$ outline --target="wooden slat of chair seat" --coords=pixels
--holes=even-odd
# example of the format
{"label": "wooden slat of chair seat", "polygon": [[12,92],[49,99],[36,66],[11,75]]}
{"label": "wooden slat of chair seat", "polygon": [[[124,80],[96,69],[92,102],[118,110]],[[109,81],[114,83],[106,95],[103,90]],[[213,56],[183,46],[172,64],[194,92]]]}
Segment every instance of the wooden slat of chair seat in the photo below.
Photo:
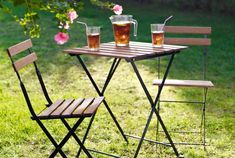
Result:
{"label": "wooden slat of chair seat", "polygon": [[62,115],[64,116],[68,116],[72,114],[72,113],[84,100],[84,98],[79,98],[77,99],[64,111]]}
{"label": "wooden slat of chair seat", "polygon": [[49,115],[53,117],[54,116],[62,115],[61,114],[66,108],[68,108],[68,106],[75,100],[73,99],[68,99],[66,100],[58,107]]}
{"label": "wooden slat of chair seat", "polygon": [[9,55],[12,56],[13,56],[28,49],[32,47],[32,43],[30,39],[27,40],[13,46],[8,48]]}
{"label": "wooden slat of chair seat", "polygon": [[88,107],[87,108],[83,113],[86,117],[87,114],[88,116],[92,114],[96,111],[98,107],[101,103],[103,101],[104,97],[98,97],[97,99],[96,97],[92,104]]}
{"label": "wooden slat of chair seat", "polygon": [[54,103],[48,107],[48,108],[41,112],[38,116],[40,118],[47,118],[57,107],[61,105],[64,101],[63,99],[60,99],[58,100]]}
{"label": "wooden slat of chair seat", "polygon": [[203,27],[187,26],[165,26],[164,31],[167,33],[175,33],[190,34],[211,34],[211,29],[212,31],[211,27]]}
{"label": "wooden slat of chair seat", "polygon": [[32,63],[37,60],[37,55],[34,53],[32,53],[20,59],[15,62],[14,63],[16,70],[18,71],[27,65]]}
{"label": "wooden slat of chair seat", "polygon": [[[164,86],[178,86],[191,87],[195,87],[210,88],[214,87],[213,83],[211,81],[197,80],[179,80],[167,79],[165,82]],[[153,81],[153,85],[160,85],[162,81],[161,79],[157,79]]]}
{"label": "wooden slat of chair seat", "polygon": [[79,115],[83,114],[84,110],[93,102],[94,98],[87,98],[89,99],[85,99],[82,104],[77,107],[72,114],[75,115]]}
{"label": "wooden slat of chair seat", "polygon": [[93,115],[98,108],[99,106],[102,102],[104,98],[105,97],[98,97],[96,98],[89,98],[85,99],[81,98],[75,100],[73,99],[61,100],[61,99],[56,101],[55,103],[50,106],[38,115],[38,118],[41,119],[49,119],[68,118],[72,118],[85,116],[83,117],[89,117]]}

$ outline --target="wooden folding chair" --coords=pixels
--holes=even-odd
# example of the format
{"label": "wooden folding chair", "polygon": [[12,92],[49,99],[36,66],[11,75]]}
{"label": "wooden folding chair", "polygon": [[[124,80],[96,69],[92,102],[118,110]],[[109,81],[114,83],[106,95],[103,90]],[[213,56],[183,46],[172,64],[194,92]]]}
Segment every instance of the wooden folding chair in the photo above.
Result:
{"label": "wooden folding chair", "polygon": [[[35,120],[55,147],[55,150],[51,153],[50,157],[55,157],[58,151],[62,157],[67,157],[61,149],[64,146],[71,136],[75,137],[74,138],[83,150],[88,157],[92,157],[91,155],[80,140],[75,133],[75,131],[85,118],[93,116],[96,112],[99,106],[103,102],[104,97],[91,98],[83,99],[85,98],[71,99],[59,99],[53,103],[49,96],[45,86],[41,75],[36,63],[37,57],[36,53],[31,51],[32,45],[31,39],[29,39],[13,46],[8,48],[7,51],[12,63],[12,65],[20,82],[20,86],[21,88],[30,112],[32,116],[32,120]],[[27,65],[33,64],[41,87],[47,102],[45,109],[40,113],[36,114],[32,105],[27,91],[20,75],[19,71]],[[58,144],[43,124],[41,120],[50,120],[53,119],[60,119],[68,130],[68,132],[61,142]],[[19,59],[16,62],[12,57],[26,51],[27,51],[28,55]],[[68,118],[78,118],[77,122],[71,127],[66,120]]]}
{"label": "wooden folding chair", "polygon": [[[187,103],[202,104],[202,108],[201,125],[200,133],[203,133],[203,139],[202,144],[198,143],[179,143],[177,144],[188,145],[204,145],[205,148],[206,142],[206,131],[205,127],[206,121],[206,115],[205,111],[206,105],[207,92],[208,88],[212,88],[214,86],[212,82],[207,80],[206,81],[207,59],[207,47],[211,45],[211,39],[207,38],[209,37],[207,36],[211,34],[211,27],[203,27],[183,26],[165,26],[164,30],[166,34],[165,40],[164,44],[174,44],[183,45],[194,46],[198,46],[202,47],[202,50],[201,55],[203,55],[202,62],[201,62],[203,74],[201,80],[194,80],[188,79],[184,80],[180,79],[167,79],[165,82],[164,86],[186,87],[193,88],[202,88],[203,90],[203,100],[196,101],[174,100],[170,100],[168,99],[164,100],[160,100],[159,104],[158,105],[158,110],[160,110],[160,104],[161,102],[165,102],[172,103],[170,102],[181,103]],[[192,38],[192,37],[188,38],[182,37],[182,33],[183,34],[191,34],[197,36]],[[158,86],[162,83],[160,79],[157,79],[153,81],[153,84]],[[180,37],[169,37],[168,34],[170,34],[181,35]],[[158,69],[158,76],[160,73],[160,60],[159,58]],[[204,37],[199,37],[201,35]],[[157,77],[160,78],[160,76]]]}

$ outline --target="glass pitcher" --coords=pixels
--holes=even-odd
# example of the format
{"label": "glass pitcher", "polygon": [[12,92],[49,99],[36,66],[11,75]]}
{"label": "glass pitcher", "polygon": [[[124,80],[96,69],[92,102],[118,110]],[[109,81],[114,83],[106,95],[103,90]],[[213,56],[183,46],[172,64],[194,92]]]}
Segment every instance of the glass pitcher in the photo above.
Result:
{"label": "glass pitcher", "polygon": [[112,21],[114,36],[116,45],[119,46],[127,46],[129,45],[130,37],[131,23],[135,24],[134,25],[134,36],[137,36],[137,32],[138,22],[132,18],[134,16],[130,15],[114,15],[110,17],[111,23]]}

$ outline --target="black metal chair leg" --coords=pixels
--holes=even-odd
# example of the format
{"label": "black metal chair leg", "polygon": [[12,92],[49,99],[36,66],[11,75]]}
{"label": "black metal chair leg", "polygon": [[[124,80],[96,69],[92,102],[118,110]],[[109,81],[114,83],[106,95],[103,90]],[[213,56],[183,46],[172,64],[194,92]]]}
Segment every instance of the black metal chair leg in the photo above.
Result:
{"label": "black metal chair leg", "polygon": [[[90,129],[96,114],[97,113],[94,113],[90,121],[85,134],[82,141],[82,144],[84,144]],[[79,149],[76,157],[78,158],[80,156],[81,150],[81,146]]]}
{"label": "black metal chair leg", "polygon": [[[79,146],[80,151],[81,149],[85,152],[88,157],[91,156],[87,149],[85,148],[84,143],[85,142],[81,142],[77,135],[74,133],[72,135],[79,145],[80,147]],[[71,128],[65,119],[61,119],[61,120],[66,127],[70,132]]]}
{"label": "black metal chair leg", "polygon": [[[159,136],[159,120],[157,119],[156,132],[156,142],[158,140]],[[159,114],[160,112],[160,102],[158,102],[157,110]]]}
{"label": "black metal chair leg", "polygon": [[[60,151],[61,149],[64,145],[74,133],[77,128],[81,123],[84,119],[84,117],[83,117],[79,119],[74,125],[68,133],[64,138],[59,144],[57,148],[53,151],[50,157],[56,157],[54,156],[58,153],[59,149]],[[92,158],[92,156],[88,154],[87,156],[90,158]],[[82,146],[83,146],[82,142],[81,145]]]}
{"label": "black metal chair leg", "polygon": [[[36,121],[39,125],[43,131],[52,143],[56,149],[58,146],[58,144],[57,143],[48,131],[42,123],[38,118],[35,118]],[[63,158],[67,157],[61,149],[58,149],[58,150],[60,154]]]}
{"label": "black metal chair leg", "polygon": [[206,106],[207,92],[208,88],[204,88],[204,95],[202,109],[202,114],[201,121],[200,132],[202,135],[202,143],[204,147],[204,150],[206,150],[206,126],[205,128],[206,124],[206,114],[205,110]]}

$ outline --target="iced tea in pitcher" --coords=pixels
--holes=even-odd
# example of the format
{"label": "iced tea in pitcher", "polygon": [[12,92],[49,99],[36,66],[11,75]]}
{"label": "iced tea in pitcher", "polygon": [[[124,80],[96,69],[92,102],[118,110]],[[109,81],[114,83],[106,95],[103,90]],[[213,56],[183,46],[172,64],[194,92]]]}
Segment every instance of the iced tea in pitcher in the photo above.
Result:
{"label": "iced tea in pitcher", "polygon": [[129,22],[114,22],[113,24],[114,36],[116,43],[119,46],[125,46],[129,44],[130,36],[130,31],[131,23]]}
{"label": "iced tea in pitcher", "polygon": [[132,15],[114,15],[110,17],[111,23],[112,21],[114,36],[115,42],[117,46],[127,46],[129,45],[130,37],[131,23],[135,24],[134,25],[134,36],[137,36],[137,26],[138,24],[136,20],[132,19]]}

